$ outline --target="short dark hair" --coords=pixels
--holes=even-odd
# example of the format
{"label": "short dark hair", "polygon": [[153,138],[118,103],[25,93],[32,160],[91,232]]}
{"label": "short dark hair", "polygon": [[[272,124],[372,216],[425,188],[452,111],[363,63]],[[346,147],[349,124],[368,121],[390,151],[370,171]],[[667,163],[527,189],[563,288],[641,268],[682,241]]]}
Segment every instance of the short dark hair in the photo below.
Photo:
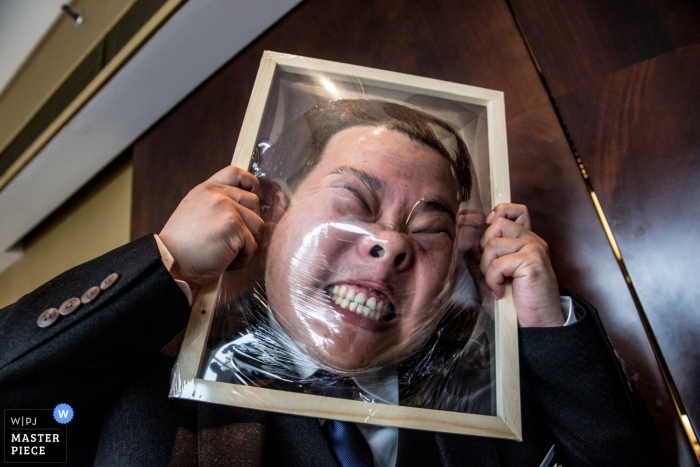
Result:
{"label": "short dark hair", "polygon": [[264,158],[268,159],[269,154],[274,160],[276,153],[301,163],[292,175],[285,180],[293,192],[319,162],[330,139],[336,134],[346,129],[358,126],[369,126],[396,131],[435,150],[449,161],[459,187],[458,197],[460,201],[468,201],[472,186],[471,159],[466,145],[460,136],[445,122],[428,114],[397,103],[375,100],[365,100],[343,99],[320,104],[308,110],[282,133],[278,141],[267,150]]}

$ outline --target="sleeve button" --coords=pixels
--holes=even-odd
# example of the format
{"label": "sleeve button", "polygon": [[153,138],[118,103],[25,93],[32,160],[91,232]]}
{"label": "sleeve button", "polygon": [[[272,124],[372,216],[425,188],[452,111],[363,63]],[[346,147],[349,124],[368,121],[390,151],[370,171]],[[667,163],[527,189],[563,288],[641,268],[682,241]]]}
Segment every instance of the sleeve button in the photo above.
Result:
{"label": "sleeve button", "polygon": [[48,327],[54,324],[58,319],[60,315],[56,308],[49,308],[40,314],[37,320],[37,325],[42,328]]}
{"label": "sleeve button", "polygon": [[105,291],[112,287],[119,279],[120,275],[116,273],[112,273],[103,280],[99,287],[102,291]]}
{"label": "sleeve button", "polygon": [[74,297],[69,299],[62,303],[57,312],[62,316],[66,316],[71,314],[77,310],[81,305],[81,301],[78,297]]}
{"label": "sleeve button", "polygon": [[93,286],[85,292],[82,296],[80,300],[83,304],[88,304],[94,301],[100,293],[101,291],[100,287],[96,286]]}

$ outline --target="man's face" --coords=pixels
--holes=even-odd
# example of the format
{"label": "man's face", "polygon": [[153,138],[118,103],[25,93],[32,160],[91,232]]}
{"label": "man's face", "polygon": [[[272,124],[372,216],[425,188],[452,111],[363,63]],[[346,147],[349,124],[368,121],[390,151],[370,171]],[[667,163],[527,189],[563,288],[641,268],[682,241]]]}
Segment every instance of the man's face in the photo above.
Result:
{"label": "man's face", "polygon": [[319,163],[301,183],[272,237],[267,257],[266,288],[271,309],[284,329],[303,351],[331,368],[349,371],[395,363],[420,347],[435,329],[453,287],[455,258],[455,214],[458,208],[458,186],[448,161],[434,150],[398,132],[370,127],[353,127],[340,132],[330,139]]}

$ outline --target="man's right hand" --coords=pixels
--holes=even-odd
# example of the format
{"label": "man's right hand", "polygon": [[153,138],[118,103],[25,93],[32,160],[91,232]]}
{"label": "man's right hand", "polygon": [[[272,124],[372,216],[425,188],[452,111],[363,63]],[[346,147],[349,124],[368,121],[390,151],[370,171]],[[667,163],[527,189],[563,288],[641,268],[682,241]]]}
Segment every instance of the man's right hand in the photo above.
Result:
{"label": "man's right hand", "polygon": [[259,182],[253,175],[235,166],[228,166],[215,174],[205,182],[192,189],[181,202],[158,236],[174,258],[175,262],[169,273],[176,279],[184,280],[193,290],[217,278],[226,270],[247,265],[252,259],[258,247],[258,236],[262,233],[264,222],[260,215],[259,205],[262,194]]}

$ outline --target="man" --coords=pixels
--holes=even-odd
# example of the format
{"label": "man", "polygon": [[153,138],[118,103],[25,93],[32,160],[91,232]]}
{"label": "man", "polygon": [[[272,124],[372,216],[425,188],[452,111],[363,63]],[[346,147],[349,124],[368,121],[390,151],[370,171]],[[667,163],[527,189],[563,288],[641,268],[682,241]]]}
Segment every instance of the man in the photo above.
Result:
{"label": "man", "polygon": [[[253,175],[229,166],[189,193],[156,239],[144,238],[64,274],[0,313],[0,397],[6,408],[51,407],[66,401],[74,406],[76,417],[70,426],[69,459],[78,466],[88,463],[123,465],[212,464],[253,465],[334,465],[335,459],[317,420],[166,399],[168,379],[173,352],[166,344],[186,325],[189,303],[173,278],[192,290],[220,276],[228,267],[255,263],[267,227],[260,215],[261,184]],[[431,300],[452,288],[453,246],[460,183],[440,151],[391,128],[355,125],[331,135],[319,152],[319,161],[299,180],[293,199],[276,196],[272,208],[272,223],[278,224],[268,246],[280,263],[265,268],[271,302],[283,329],[326,367],[348,371],[394,362],[413,352]],[[554,444],[567,465],[655,465],[657,458],[655,439],[646,413],[640,408],[613,356],[592,308],[575,299],[580,318],[576,324],[565,328],[560,300],[545,243],[532,232],[525,207],[500,204],[485,220],[489,225],[479,243],[481,274],[493,295],[502,297],[505,279],[511,277],[521,333],[521,375],[523,402],[523,443],[399,430],[394,465],[539,465]],[[369,318],[330,302],[336,286],[372,295],[385,303],[380,315]],[[293,261],[309,259],[308,225],[313,246],[324,252],[329,270],[304,283],[294,283]],[[284,305],[297,285],[326,305],[309,325],[299,323],[306,313]],[[353,240],[343,247],[333,243],[324,246],[312,227],[322,224],[345,233],[354,225]],[[38,314],[75,295],[85,297],[82,307],[58,318],[54,312]],[[96,291],[91,287],[115,271],[121,277]],[[313,336],[326,337],[336,327],[331,346],[315,343]],[[362,269],[345,269],[359,258],[366,262]],[[274,244],[278,240],[302,239],[298,245]],[[333,217],[353,211],[352,220]],[[305,204],[314,202],[319,209],[302,210]]]}
{"label": "man", "polygon": [[[313,107],[265,153],[260,170],[281,164],[280,158],[297,160],[299,168],[287,179],[291,188],[275,191],[269,182],[263,190],[269,200],[269,246],[256,254],[265,265],[265,281],[257,284],[256,291],[234,300],[226,290],[237,285],[238,277],[230,279],[222,292],[228,312],[220,313],[222,321],[243,321],[248,324],[217,351],[203,378],[230,382],[324,393],[322,386],[333,381],[312,379],[317,370],[353,377],[356,391],[341,391],[345,397],[395,404],[399,402],[426,407],[439,403],[437,394],[427,398],[420,385],[455,363],[455,355],[467,344],[436,352],[435,347],[446,348],[445,337],[436,342],[436,330],[442,327],[441,335],[469,335],[468,318],[475,322],[474,310],[455,310],[453,316],[447,314],[456,279],[457,246],[463,236],[455,218],[461,203],[466,204],[472,187],[469,154],[460,137],[446,124],[426,114],[401,105],[379,101],[341,100]],[[480,393],[479,413],[491,414],[489,358],[479,366],[482,378],[457,384],[473,388],[439,406],[463,410],[477,405],[468,395]],[[297,133],[307,133],[311,143],[305,145]],[[303,150],[287,152],[296,142]],[[417,357],[419,351],[430,354],[423,361]],[[409,386],[399,396],[398,385]]]}
{"label": "man", "polygon": [[[265,153],[263,166],[275,166],[290,158],[301,167],[288,177],[289,189],[275,191],[268,215],[268,232],[260,242],[270,244],[257,253],[256,262],[265,262],[264,283],[270,310],[282,328],[318,366],[335,373],[351,374],[392,365],[414,353],[434,332],[444,315],[455,284],[458,228],[455,217],[460,203],[466,202],[472,188],[469,155],[460,137],[443,122],[408,107],[379,101],[343,100],[320,105],[310,110]],[[299,125],[309,132],[310,144],[299,137]],[[180,232],[166,228],[164,242]],[[302,150],[286,152],[296,145]]]}
{"label": "man", "polygon": [[[296,124],[264,155],[268,165],[279,164],[279,157],[295,160],[302,153],[301,168],[289,178],[293,195],[278,190],[274,197],[268,231],[275,230],[260,256],[266,256],[265,283],[272,312],[284,331],[329,370],[354,371],[393,364],[414,352],[431,336],[444,314],[455,284],[458,228],[456,220],[460,203],[467,202],[471,189],[470,157],[460,137],[442,121],[404,106],[378,101],[340,100],[312,108],[299,121],[308,132],[310,141],[296,137]],[[535,311],[520,303],[525,326],[564,325],[554,273],[544,260],[547,251],[522,229],[522,239],[506,247],[500,239],[498,249],[491,247],[484,252],[488,261],[505,256],[522,248],[537,250],[540,296],[530,297],[541,308]],[[160,236],[166,246],[176,244],[187,228],[174,217]],[[486,276],[487,283],[499,282],[501,296],[503,277],[495,277],[493,268]],[[263,219],[256,217],[253,229],[259,229]],[[513,266],[501,259],[495,263],[507,268]],[[258,232],[247,229],[245,239]],[[357,295],[362,302],[350,308]],[[365,300],[373,306],[371,313],[364,305]]]}

